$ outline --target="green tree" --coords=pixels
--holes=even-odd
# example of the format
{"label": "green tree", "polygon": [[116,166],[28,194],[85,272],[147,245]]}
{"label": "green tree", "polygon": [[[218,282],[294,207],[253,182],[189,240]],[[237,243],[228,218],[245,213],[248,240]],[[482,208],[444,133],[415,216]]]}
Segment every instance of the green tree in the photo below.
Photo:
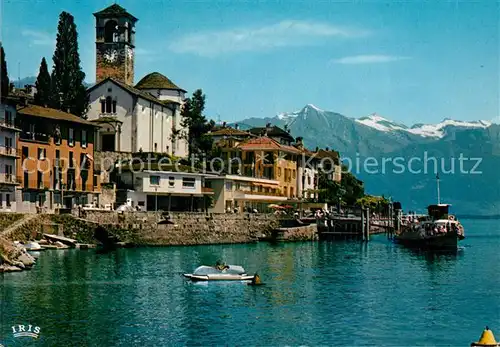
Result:
{"label": "green tree", "polygon": [[334,181],[328,178],[328,177],[324,172],[320,171],[318,174],[318,191],[317,189],[318,197],[318,201],[330,204],[337,203],[339,199],[341,186],[340,183]]}
{"label": "green tree", "polygon": [[0,95],[1,97],[5,97],[8,95],[10,82],[8,76],[7,68],[7,64],[5,58],[5,54],[3,46],[0,42],[1,47],[0,48],[0,63],[1,67],[0,84],[1,84]]}
{"label": "green tree", "polygon": [[182,112],[182,126],[187,129],[187,134],[184,134],[184,138],[187,139],[189,147],[189,156],[203,154],[205,155],[211,151],[212,147],[212,141],[210,137],[205,134],[214,127],[214,121],[207,121],[207,120],[203,113],[205,106],[205,96],[200,88],[193,93],[192,97],[186,100]]}
{"label": "green tree", "polygon": [[347,171],[345,167],[343,169],[341,181],[341,186],[344,192],[342,199],[347,205],[351,206],[355,205],[356,201],[364,196],[364,185],[362,181],[358,179],[351,173]]}
{"label": "green tree", "polygon": [[84,117],[88,107],[88,98],[84,84],[85,74],[81,69],[79,53],[78,52],[78,36],[73,15],[63,11],[59,17],[58,31],[55,51],[53,57],[54,64],[51,79],[52,99],[51,101],[52,107],[69,112],[81,117]]}
{"label": "green tree", "polygon": [[51,80],[46,61],[43,56],[41,63],[38,76],[35,84],[36,88],[36,92],[34,96],[34,103],[41,106],[50,105],[51,87]]}

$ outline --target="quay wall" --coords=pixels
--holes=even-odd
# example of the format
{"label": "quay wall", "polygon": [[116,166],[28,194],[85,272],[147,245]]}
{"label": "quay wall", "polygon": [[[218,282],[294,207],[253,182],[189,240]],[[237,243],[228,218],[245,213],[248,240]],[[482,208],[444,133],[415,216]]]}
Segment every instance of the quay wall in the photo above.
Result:
{"label": "quay wall", "polygon": [[132,242],[137,245],[191,245],[237,243],[246,243],[256,241],[259,235],[279,226],[278,218],[270,214],[240,214],[170,213],[169,224],[157,224],[162,220],[161,214],[153,212],[81,211],[80,218],[108,228],[113,227],[130,231],[129,240],[122,240],[126,242]]}
{"label": "quay wall", "polygon": [[[282,223],[277,217],[271,214],[259,214],[171,213],[169,223],[158,225],[158,221],[162,220],[161,215],[153,212],[80,211],[74,210],[71,215],[40,214],[5,235],[5,239],[23,241],[39,239],[43,233],[50,233],[75,239],[81,243],[96,243],[94,234],[98,227],[104,228],[109,234],[117,237],[120,241],[140,245],[156,245],[160,246],[245,243],[257,241],[260,236],[278,228]],[[290,231],[286,234],[292,240],[305,239],[304,232],[299,228],[292,228],[299,236],[293,236],[294,231]],[[0,225],[6,225],[12,221],[12,215],[7,213],[0,213]],[[15,219],[21,219],[31,214],[25,214]]]}

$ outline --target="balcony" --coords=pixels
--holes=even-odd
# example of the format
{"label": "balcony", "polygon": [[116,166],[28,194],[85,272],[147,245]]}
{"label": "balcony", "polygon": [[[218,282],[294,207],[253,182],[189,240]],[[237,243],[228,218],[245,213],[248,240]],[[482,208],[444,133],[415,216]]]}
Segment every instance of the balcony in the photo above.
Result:
{"label": "balcony", "polygon": [[233,194],[233,198],[240,200],[244,200],[267,201],[283,201],[287,200],[287,196],[280,194],[282,193],[261,192],[255,191],[248,191],[236,190]]}
{"label": "balcony", "polygon": [[1,173],[0,176],[0,184],[10,184],[17,185],[18,183],[18,181],[14,175],[10,174]]}
{"label": "balcony", "polygon": [[15,126],[15,125],[12,119],[0,119],[0,127],[4,128],[9,130],[16,131],[20,132],[21,130]]}
{"label": "balcony", "polygon": [[3,156],[13,157],[14,158],[19,157],[16,148],[12,147],[0,146],[0,155]]}

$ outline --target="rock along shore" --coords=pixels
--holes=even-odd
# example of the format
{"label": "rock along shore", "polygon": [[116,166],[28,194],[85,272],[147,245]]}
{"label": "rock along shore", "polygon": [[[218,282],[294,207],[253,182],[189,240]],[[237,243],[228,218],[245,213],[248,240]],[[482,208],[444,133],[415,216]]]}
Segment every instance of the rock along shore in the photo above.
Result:
{"label": "rock along shore", "polygon": [[[24,242],[35,241],[48,248],[68,248],[43,235],[49,234],[71,239],[75,242],[68,247],[78,247],[78,244],[85,244],[81,248],[93,247],[97,244],[103,245],[164,246],[219,244],[250,243],[258,241],[264,235],[269,235],[282,226],[284,221],[271,214],[222,214],[200,213],[171,213],[167,215],[150,212],[83,211],[75,211],[70,215],[56,215],[42,214],[36,215],[5,213],[0,213],[0,272],[9,271],[18,271],[32,267],[37,260],[20,245],[15,245],[14,241]],[[305,235],[304,228],[290,228],[283,241],[315,240],[314,228],[310,227]]]}

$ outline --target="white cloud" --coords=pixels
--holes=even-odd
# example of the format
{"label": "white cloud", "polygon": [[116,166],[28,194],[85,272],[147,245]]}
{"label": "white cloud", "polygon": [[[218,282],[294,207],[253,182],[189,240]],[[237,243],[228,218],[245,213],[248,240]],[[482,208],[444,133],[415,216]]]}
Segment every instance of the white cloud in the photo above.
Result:
{"label": "white cloud", "polygon": [[363,64],[380,63],[384,63],[397,61],[411,59],[410,57],[399,56],[383,55],[359,55],[355,56],[349,56],[334,60],[333,61],[334,63],[343,64]]}
{"label": "white cloud", "polygon": [[175,42],[172,43],[169,48],[173,51],[179,53],[191,53],[203,56],[211,57],[226,53],[236,52],[259,51],[282,47],[310,45],[315,44],[315,40],[323,38],[348,38],[364,36],[369,33],[365,31],[349,29],[334,26],[330,24],[296,20],[286,20],[271,25],[256,27],[237,28],[233,29],[218,31],[204,32],[185,35]]}
{"label": "white cloud", "polygon": [[23,30],[22,32],[22,36],[28,37],[30,39],[30,43],[34,45],[46,45],[55,46],[56,40],[56,35],[52,35],[44,32],[31,30]]}

